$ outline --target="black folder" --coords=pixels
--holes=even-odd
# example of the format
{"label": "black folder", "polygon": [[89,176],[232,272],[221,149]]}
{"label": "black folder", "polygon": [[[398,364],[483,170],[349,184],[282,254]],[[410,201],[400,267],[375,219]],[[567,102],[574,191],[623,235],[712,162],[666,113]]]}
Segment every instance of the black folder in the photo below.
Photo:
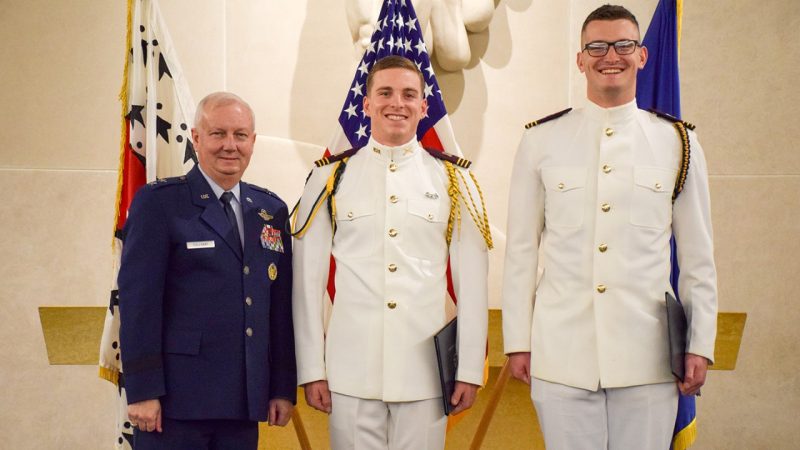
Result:
{"label": "black folder", "polygon": [[456,373],[458,365],[457,336],[457,319],[454,318],[437,333],[434,336],[434,343],[441,387],[444,411],[444,415],[449,415],[454,407],[450,402],[450,400],[454,392],[456,379]]}
{"label": "black folder", "polygon": [[685,374],[685,358],[688,327],[686,315],[682,305],[668,292],[665,293],[666,303],[668,332],[670,364],[672,373],[683,382]]}

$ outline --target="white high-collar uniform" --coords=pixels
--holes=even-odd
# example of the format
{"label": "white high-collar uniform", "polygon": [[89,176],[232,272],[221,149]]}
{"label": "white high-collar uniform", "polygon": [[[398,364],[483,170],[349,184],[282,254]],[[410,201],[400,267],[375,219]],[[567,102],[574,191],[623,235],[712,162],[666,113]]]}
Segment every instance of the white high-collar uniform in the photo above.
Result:
{"label": "white high-collar uniform", "polygon": [[[503,291],[503,324],[505,353],[530,351],[532,377],[589,390],[673,381],[669,364],[664,292],[670,292],[670,234],[675,233],[680,270],[679,292],[690,322],[688,351],[712,360],[716,331],[717,293],[706,164],[703,151],[694,134],[690,131],[691,161],[683,192],[673,204],[671,198],[681,157],[682,143],[672,123],[637,108],[636,102],[606,109],[593,104],[532,128],[523,135],[514,164],[509,203],[508,234]],[[537,266],[544,270],[537,283]]]}
{"label": "white high-collar uniform", "polygon": [[[294,251],[293,309],[299,384],[326,379],[331,391],[350,396],[394,402],[427,399],[442,396],[432,337],[445,324],[446,270],[449,256],[458,304],[459,360],[457,380],[482,385],[487,327],[487,250],[483,238],[462,205],[460,228],[455,228],[449,250],[445,238],[450,208],[447,173],[441,161],[432,157],[413,140],[401,147],[388,147],[371,140],[367,146],[349,158],[335,197],[336,232],[333,236],[328,208],[323,204],[304,237],[296,240]],[[314,169],[307,183],[299,207],[299,223],[306,218],[336,163]],[[335,298],[326,334],[324,330],[324,302],[329,270],[329,254],[335,258]],[[464,170],[471,191],[475,187]]]}

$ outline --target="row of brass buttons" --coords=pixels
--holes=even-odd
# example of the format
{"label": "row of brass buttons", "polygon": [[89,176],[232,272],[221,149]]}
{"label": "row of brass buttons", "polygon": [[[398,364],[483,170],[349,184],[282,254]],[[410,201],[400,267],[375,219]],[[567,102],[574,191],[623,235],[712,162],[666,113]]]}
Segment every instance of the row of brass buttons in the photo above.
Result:
{"label": "row of brass buttons", "polygon": [[[599,284],[596,288],[597,293],[602,293],[606,292],[607,288],[604,284]],[[606,175],[612,171],[612,167],[607,164],[602,165],[602,170]],[[601,206],[601,210],[604,212],[609,212],[612,206],[608,203],[603,203]],[[606,252],[608,249],[608,245],[603,243],[598,246],[598,250],[602,253]],[[606,128],[604,131],[606,136],[610,137],[614,134],[614,130],[611,128]]]}

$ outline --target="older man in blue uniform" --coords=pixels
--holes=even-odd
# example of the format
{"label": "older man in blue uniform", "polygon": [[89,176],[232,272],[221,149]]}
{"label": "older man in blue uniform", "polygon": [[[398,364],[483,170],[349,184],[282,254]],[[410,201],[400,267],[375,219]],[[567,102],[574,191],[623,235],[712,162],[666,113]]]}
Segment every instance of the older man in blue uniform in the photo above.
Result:
{"label": "older man in blue uniform", "polygon": [[135,428],[134,439],[137,450],[154,448],[187,449],[257,448],[258,422],[268,420],[271,424],[286,425],[296,399],[296,375],[291,306],[291,238],[282,230],[287,216],[286,204],[270,191],[240,181],[252,154],[255,138],[253,112],[247,103],[231,93],[214,93],[200,101],[192,135],[200,163],[185,176],[153,182],[143,187],[134,198],[124,232],[124,247],[118,281],[121,316],[121,350],[130,419]]}

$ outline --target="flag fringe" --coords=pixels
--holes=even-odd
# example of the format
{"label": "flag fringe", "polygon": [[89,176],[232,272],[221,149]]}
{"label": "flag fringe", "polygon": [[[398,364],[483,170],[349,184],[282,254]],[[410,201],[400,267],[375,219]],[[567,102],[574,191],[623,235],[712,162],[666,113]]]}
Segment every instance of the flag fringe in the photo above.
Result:
{"label": "flag fringe", "polygon": [[672,450],[686,450],[695,442],[697,435],[697,422],[695,417],[690,423],[674,436]]}
{"label": "flag fringe", "polygon": [[112,234],[112,249],[115,244],[116,229],[118,224],[120,211],[119,208],[122,193],[125,158],[125,151],[128,144],[128,124],[125,117],[128,109],[128,95],[129,67],[130,61],[129,52],[132,47],[132,28],[133,0],[127,0],[127,31],[126,36],[125,59],[123,73],[123,80],[119,95],[119,99],[121,104],[121,124],[120,147],[119,164],[115,206],[114,219],[113,223],[114,231]]}
{"label": "flag fringe", "polygon": [[119,371],[112,368],[107,368],[100,366],[98,373],[99,377],[113,383],[118,386],[119,384]]}

